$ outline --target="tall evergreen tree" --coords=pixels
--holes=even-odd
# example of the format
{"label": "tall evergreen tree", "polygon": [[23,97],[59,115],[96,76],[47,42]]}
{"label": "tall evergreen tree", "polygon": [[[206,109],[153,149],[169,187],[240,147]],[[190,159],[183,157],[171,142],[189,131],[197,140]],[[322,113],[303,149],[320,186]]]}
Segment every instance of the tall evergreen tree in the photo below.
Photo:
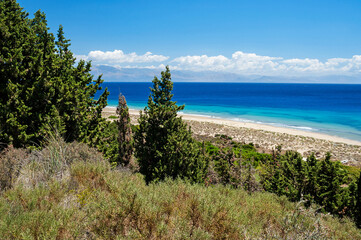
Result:
{"label": "tall evergreen tree", "polygon": [[119,163],[123,165],[128,165],[132,156],[133,152],[133,146],[132,133],[130,121],[129,110],[126,100],[124,96],[125,95],[120,94],[118,104],[117,111],[116,111],[119,117],[118,121],[117,122],[119,134],[118,138],[119,148]]}
{"label": "tall evergreen tree", "polygon": [[355,215],[356,217],[356,223],[359,228],[361,228],[361,173],[360,171],[360,175],[358,179],[357,186],[356,203]]}
{"label": "tall evergreen tree", "polygon": [[66,139],[70,141],[76,140],[86,142],[93,146],[98,146],[102,144],[101,138],[102,130],[106,124],[101,115],[101,111],[105,107],[108,93],[106,89],[98,99],[94,99],[95,93],[101,89],[100,85],[103,81],[100,77],[94,80],[91,74],[91,64],[80,61],[76,66],[74,57],[69,49],[70,43],[64,36],[63,28],[60,26],[56,39],[49,31],[44,13],[37,11],[33,19],[29,19],[27,14],[15,0],[0,0],[0,7],[0,128],[0,142],[5,146],[12,143],[15,147],[25,147],[39,143],[49,130],[49,126],[56,127],[64,134]]}
{"label": "tall evergreen tree", "polygon": [[135,154],[138,159],[141,173],[145,175],[146,182],[163,180],[167,177],[174,178],[186,178],[193,182],[203,182],[208,164],[198,146],[191,136],[191,131],[177,114],[178,111],[184,109],[184,105],[179,107],[172,99],[173,84],[171,80],[171,75],[168,65],[165,71],[161,72],[161,80],[154,76],[153,82],[153,88],[151,88],[151,93],[148,99],[148,106],[144,109],[144,113],[141,112],[139,120],[139,129],[135,134]]}
{"label": "tall evergreen tree", "polygon": [[305,189],[305,194],[304,196],[307,201],[308,199],[308,205],[310,205],[313,201],[314,203],[314,197],[317,196],[318,191],[319,187],[317,181],[319,161],[316,158],[314,154],[312,154],[312,155],[308,157],[306,162],[307,164],[307,179]]}
{"label": "tall evergreen tree", "polygon": [[343,204],[342,205],[341,190],[341,185],[345,183],[344,179],[345,177],[345,172],[341,168],[339,162],[332,162],[330,153],[327,153],[325,160],[321,161],[319,170],[317,183],[319,187],[319,191],[316,197],[316,202],[324,207],[325,210],[332,213],[337,213],[341,210],[340,208]]}

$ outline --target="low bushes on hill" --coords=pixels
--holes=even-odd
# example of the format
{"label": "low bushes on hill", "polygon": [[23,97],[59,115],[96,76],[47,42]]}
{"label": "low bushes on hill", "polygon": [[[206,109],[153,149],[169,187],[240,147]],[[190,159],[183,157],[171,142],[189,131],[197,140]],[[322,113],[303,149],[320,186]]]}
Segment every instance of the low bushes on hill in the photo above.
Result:
{"label": "low bushes on hill", "polygon": [[[207,187],[199,184],[192,184],[179,180],[167,179],[163,182],[146,184],[142,175],[132,173],[123,169],[111,169],[110,163],[84,144],[74,143],[66,143],[59,141],[49,143],[41,152],[25,152],[27,164],[21,166],[19,176],[13,178],[14,184],[0,193],[0,236],[5,239],[177,239],[253,239],[257,238],[298,239],[310,238],[315,239],[359,239],[361,235],[353,223],[346,218],[341,221],[333,216],[315,212],[312,208],[306,209],[300,204],[290,202],[284,197],[279,197],[271,193],[255,192],[251,195],[241,189],[234,189],[229,186],[215,185]],[[27,165],[37,160],[40,167],[32,168],[32,175],[22,169],[28,169]],[[60,165],[42,165],[44,159],[51,159]],[[35,177],[37,184],[26,184]],[[12,162],[23,162],[19,158],[15,157]],[[13,158],[9,152],[8,158]]]}
{"label": "low bushes on hill", "polygon": [[287,151],[283,154],[280,147],[271,154],[259,153],[252,144],[243,144],[235,142],[223,135],[221,135],[205,143],[206,151],[211,158],[207,182],[209,184],[217,184],[230,185],[236,188],[242,188],[250,192],[252,192],[263,189],[281,196],[285,196],[290,200],[296,202],[304,200],[306,207],[315,204],[320,205],[320,211],[331,213],[342,217],[347,216],[355,219],[355,222],[361,222],[359,217],[361,212],[361,194],[359,193],[361,188],[361,182],[359,178],[359,169],[344,166],[339,162],[330,160],[331,156],[329,153],[325,159],[317,159],[312,155],[305,159],[298,153],[293,151]]}

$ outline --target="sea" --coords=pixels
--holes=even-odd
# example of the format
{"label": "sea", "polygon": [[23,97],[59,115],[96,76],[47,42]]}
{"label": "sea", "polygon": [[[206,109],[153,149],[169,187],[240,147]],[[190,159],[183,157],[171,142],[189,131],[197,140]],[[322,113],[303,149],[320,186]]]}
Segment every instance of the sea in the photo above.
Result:
{"label": "sea", "polygon": [[[217,118],[221,118],[244,122],[258,123],[332,135],[354,140],[361,141],[361,85],[351,84],[306,84],[260,83],[180,83],[176,82],[173,86],[174,100],[180,105],[186,105],[182,113]],[[108,98],[108,106],[117,106],[119,92],[125,96],[130,109],[144,110],[150,93],[151,82],[138,83],[132,82],[104,82],[102,86],[107,87],[110,94]]]}

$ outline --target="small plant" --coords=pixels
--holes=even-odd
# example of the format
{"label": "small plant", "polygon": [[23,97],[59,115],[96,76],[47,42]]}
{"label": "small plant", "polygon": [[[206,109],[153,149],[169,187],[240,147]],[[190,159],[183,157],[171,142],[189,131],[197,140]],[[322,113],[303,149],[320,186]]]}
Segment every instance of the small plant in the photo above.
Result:
{"label": "small plant", "polygon": [[0,190],[5,190],[11,188],[16,180],[20,173],[20,171],[23,165],[27,163],[29,154],[29,151],[24,149],[17,149],[10,145],[7,149],[3,150],[4,151],[0,153]]}
{"label": "small plant", "polygon": [[[293,211],[288,212],[281,223],[281,227],[280,231],[282,239],[292,239],[296,238],[301,239],[327,239],[326,233],[326,229],[320,224],[321,218],[321,214],[317,214],[317,210],[310,208],[307,209],[303,207],[305,201],[301,200],[295,206]],[[315,218],[314,222],[310,225],[309,221],[310,218]]]}
{"label": "small plant", "polygon": [[226,140],[232,140],[232,137],[222,134],[215,134],[215,137],[218,138]]}
{"label": "small plant", "polygon": [[93,191],[91,189],[87,188],[81,191],[77,194],[76,193],[77,199],[78,204],[79,202],[80,208],[81,208],[85,206],[88,202],[88,200],[91,196]]}
{"label": "small plant", "polygon": [[39,150],[34,150],[26,157],[26,162],[21,165],[16,182],[29,187],[32,186],[36,186],[46,184],[50,180],[63,180],[68,178],[70,173],[69,174],[70,165],[74,162],[95,162],[104,161],[102,155],[96,150],[87,146],[86,144],[74,142],[70,143],[66,143],[56,130],[53,133],[48,135],[44,144],[43,149]]}

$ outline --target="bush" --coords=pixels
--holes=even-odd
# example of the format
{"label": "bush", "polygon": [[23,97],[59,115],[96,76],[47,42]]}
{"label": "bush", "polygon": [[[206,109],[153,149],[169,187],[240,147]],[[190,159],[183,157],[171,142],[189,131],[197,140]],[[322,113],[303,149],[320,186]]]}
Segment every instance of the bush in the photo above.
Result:
{"label": "bush", "polygon": [[29,151],[24,149],[16,149],[12,146],[9,146],[0,156],[0,191],[5,190],[11,188],[16,180],[20,173],[21,168],[27,163],[28,159]]}
{"label": "bush", "polygon": [[[193,184],[178,179],[174,181],[168,178],[159,183],[146,183],[140,174],[132,174],[128,171],[111,169],[109,162],[105,161],[96,151],[81,143],[66,143],[55,137],[48,140],[42,151],[22,152],[17,155],[13,149],[6,150],[6,156],[10,159],[18,159],[12,162],[21,161],[23,155],[32,162],[39,162],[39,167],[33,168],[31,173],[22,170],[27,168],[28,163],[21,170],[16,184],[0,194],[0,235],[2,239],[244,239],[261,239],[271,237],[281,239],[359,239],[361,234],[347,218],[341,220],[330,215],[318,214],[314,209],[304,209],[302,205],[289,202],[285,196],[281,197],[268,193],[256,192],[251,195],[241,189],[233,189],[228,186],[218,185],[206,188],[203,184]],[[26,184],[25,178],[38,184]],[[46,165],[47,161],[58,163]]]}
{"label": "bush", "polygon": [[312,209],[304,209],[301,205],[289,202],[285,197],[278,197],[274,194],[257,192],[251,195],[244,191],[223,186],[206,187],[198,184],[191,184],[183,181],[167,179],[163,182],[146,184],[141,175],[120,171],[110,170],[108,162],[76,161],[71,164],[70,178],[66,181],[51,181],[46,184],[28,188],[17,186],[0,197],[0,236],[5,239],[160,239],[262,239],[272,237],[278,239],[357,239],[361,237],[360,233],[348,219],[340,220],[329,215],[318,214]]}
{"label": "bush", "polygon": [[67,143],[58,135],[55,134],[48,137],[42,150],[35,150],[31,151],[23,149],[15,149],[12,147],[7,148],[0,157],[0,178],[1,190],[12,188],[15,185],[23,185],[27,187],[31,187],[46,184],[51,179],[61,181],[69,177],[70,175],[70,165],[74,162],[101,162],[105,161],[100,153],[95,149],[89,148],[86,144],[77,142]]}

